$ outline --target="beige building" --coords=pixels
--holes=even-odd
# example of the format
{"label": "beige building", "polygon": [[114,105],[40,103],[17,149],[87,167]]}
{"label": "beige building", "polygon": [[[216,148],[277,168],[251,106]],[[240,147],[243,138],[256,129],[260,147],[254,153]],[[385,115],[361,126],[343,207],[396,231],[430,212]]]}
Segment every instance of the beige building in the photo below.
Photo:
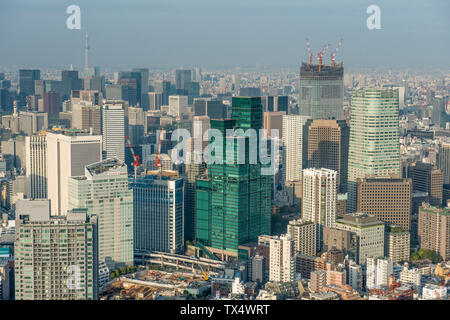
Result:
{"label": "beige building", "polygon": [[408,231],[404,231],[401,227],[397,226],[387,226],[385,234],[385,256],[392,259],[393,263],[404,262],[409,261],[410,255],[410,234]]}
{"label": "beige building", "polygon": [[290,234],[294,241],[296,254],[299,253],[304,255],[313,256],[317,255],[317,225],[310,221],[305,221],[301,219],[291,220],[287,227],[287,233]]}
{"label": "beige building", "polygon": [[341,230],[350,231],[356,238],[356,246],[355,259],[358,264],[365,264],[369,257],[384,257],[384,233],[385,225],[375,217],[358,213],[360,214],[347,215],[342,218],[337,219],[336,224],[336,228]]}
{"label": "beige building", "polygon": [[380,220],[389,225],[394,225],[401,226],[405,231],[409,231],[411,226],[412,179],[382,178],[366,178],[364,179],[357,179],[357,211],[375,216]]}
{"label": "beige building", "polygon": [[93,105],[91,102],[85,101],[81,101],[72,105],[72,120],[71,124],[72,128],[76,129],[85,130],[92,130],[92,133],[96,135],[101,135],[102,131],[101,132],[102,128],[101,124],[102,120],[101,107],[97,105]]}
{"label": "beige building", "polygon": [[282,139],[283,123],[283,118],[286,114],[286,112],[284,111],[280,111],[278,112],[264,112],[263,127],[263,128],[267,130],[267,135],[270,136],[273,129],[278,130],[278,134],[280,139]]}
{"label": "beige building", "polygon": [[310,120],[308,127],[308,168],[326,168],[334,170],[337,172],[337,179],[339,188],[339,192],[346,192],[347,188],[347,172],[349,133],[349,128],[345,120]]}
{"label": "beige building", "polygon": [[435,207],[425,203],[419,208],[418,227],[418,233],[420,245],[421,248],[437,251],[445,261],[450,259],[450,207],[442,208]]}

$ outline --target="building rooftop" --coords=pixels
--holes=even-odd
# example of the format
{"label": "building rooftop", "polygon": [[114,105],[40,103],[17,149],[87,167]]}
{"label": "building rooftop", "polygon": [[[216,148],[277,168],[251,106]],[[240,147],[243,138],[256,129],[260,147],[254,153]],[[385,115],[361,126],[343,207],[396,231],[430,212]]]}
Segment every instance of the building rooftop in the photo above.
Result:
{"label": "building rooftop", "polygon": [[336,223],[351,225],[358,228],[368,227],[371,226],[384,225],[384,222],[378,220],[375,216],[371,216],[366,214],[354,214],[352,215],[346,215],[343,217],[336,220]]}
{"label": "building rooftop", "polygon": [[116,169],[121,168],[125,165],[123,161],[122,161],[117,158],[112,158],[104,160],[86,166],[86,169],[92,176],[101,174],[108,171],[112,169]]}

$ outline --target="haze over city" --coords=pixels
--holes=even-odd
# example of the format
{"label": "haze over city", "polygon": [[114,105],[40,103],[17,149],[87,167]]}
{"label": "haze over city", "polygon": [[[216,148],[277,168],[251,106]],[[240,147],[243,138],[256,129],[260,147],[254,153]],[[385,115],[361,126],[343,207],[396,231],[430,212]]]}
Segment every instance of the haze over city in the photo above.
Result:
{"label": "haze over city", "polygon": [[[2,65],[53,67],[73,65],[78,68],[83,65],[84,32],[89,31],[91,47],[90,56],[91,65],[106,67],[147,66],[160,68],[199,65],[203,67],[263,67],[298,67],[300,60],[306,60],[307,53],[304,39],[309,36],[313,52],[318,53],[326,42],[335,47],[340,38],[344,37],[344,43],[338,55],[338,61],[344,60],[347,68],[412,67],[440,68],[449,69],[448,56],[450,45],[448,39],[450,2],[443,0],[421,1],[371,1],[329,0],[309,1],[287,0],[276,1],[262,0],[219,1],[215,0],[135,0],[131,1],[105,0],[89,1],[85,0],[67,1],[0,0],[0,53]],[[81,8],[81,30],[66,29],[66,8],[73,3]],[[366,26],[367,15],[366,8],[372,4],[378,5],[381,10],[381,30],[369,30]]]}

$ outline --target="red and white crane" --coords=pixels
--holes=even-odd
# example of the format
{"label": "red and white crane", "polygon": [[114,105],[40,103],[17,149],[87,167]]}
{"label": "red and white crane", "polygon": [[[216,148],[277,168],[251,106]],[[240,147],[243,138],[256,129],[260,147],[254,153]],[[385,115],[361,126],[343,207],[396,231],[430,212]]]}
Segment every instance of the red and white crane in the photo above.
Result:
{"label": "red and white crane", "polygon": [[309,64],[312,64],[313,54],[311,50],[310,43],[308,38],[306,38],[306,43],[308,51],[309,59]]}
{"label": "red and white crane", "polygon": [[331,61],[332,67],[335,67],[335,57],[342,44],[343,38],[341,38],[338,45],[333,53],[330,54]]}
{"label": "red and white crane", "polygon": [[161,149],[162,139],[162,134],[163,132],[161,127],[159,131],[158,146],[158,153],[156,157],[155,166],[156,167],[159,169],[159,174],[161,179],[162,171],[162,166],[160,160]]}
{"label": "red and white crane", "polygon": [[141,165],[140,160],[140,159],[139,155],[136,155],[130,141],[128,136],[125,137],[129,148],[132,154],[134,160],[132,164],[132,165],[134,168],[134,176],[136,182],[137,176],[137,168]]}
{"label": "red and white crane", "polygon": [[322,61],[323,56],[326,52],[330,45],[331,44],[326,44],[328,45],[325,45],[322,51],[318,53],[319,67],[319,72],[321,72]]}

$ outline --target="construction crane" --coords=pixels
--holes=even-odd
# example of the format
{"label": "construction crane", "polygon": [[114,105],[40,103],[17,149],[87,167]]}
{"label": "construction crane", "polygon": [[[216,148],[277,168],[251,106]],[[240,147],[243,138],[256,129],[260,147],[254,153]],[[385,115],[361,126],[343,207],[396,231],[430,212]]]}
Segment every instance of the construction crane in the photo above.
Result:
{"label": "construction crane", "polygon": [[312,64],[313,55],[311,50],[310,43],[308,38],[306,38],[306,43],[308,51],[309,59],[309,64]]}
{"label": "construction crane", "polygon": [[132,164],[132,165],[134,168],[134,176],[136,182],[137,176],[137,169],[140,165],[140,160],[139,155],[136,155],[130,141],[128,136],[125,137],[129,148],[132,154],[134,160]]}
{"label": "construction crane", "polygon": [[338,45],[333,53],[330,54],[331,62],[333,69],[335,66],[335,57],[342,44],[343,38],[341,38]]}
{"label": "construction crane", "polygon": [[326,44],[328,45],[325,45],[322,51],[318,53],[319,67],[319,72],[321,72],[322,60],[323,62],[322,58],[325,53],[330,45],[331,44]]}
{"label": "construction crane", "polygon": [[162,139],[162,129],[161,127],[159,131],[158,148],[158,153],[156,157],[155,166],[156,167],[159,169],[159,176],[161,180],[162,172],[162,166],[160,160],[161,149]]}
{"label": "construction crane", "polygon": [[203,269],[201,265],[198,263],[198,265],[200,268],[203,274],[206,281],[208,281],[209,278],[206,273]]}

